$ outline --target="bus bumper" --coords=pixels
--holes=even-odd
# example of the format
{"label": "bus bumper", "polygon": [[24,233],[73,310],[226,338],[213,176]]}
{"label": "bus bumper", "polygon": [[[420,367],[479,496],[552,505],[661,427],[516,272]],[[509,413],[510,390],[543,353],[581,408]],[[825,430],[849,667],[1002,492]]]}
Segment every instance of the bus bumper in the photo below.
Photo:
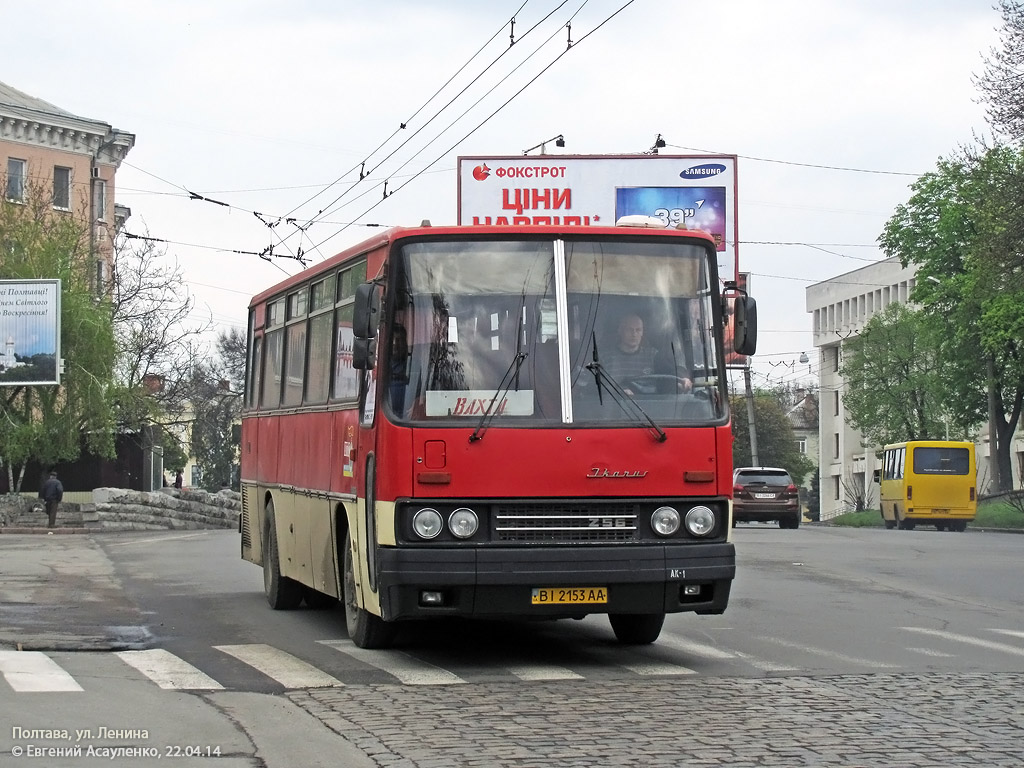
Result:
{"label": "bus bumper", "polygon": [[[445,547],[435,548],[381,548],[378,552],[380,594],[383,616],[388,620],[448,616],[543,618],[577,617],[593,613],[628,613],[639,614],[685,612],[717,614],[725,611],[735,570],[735,550],[731,542],[700,545],[673,546],[659,545],[596,547],[490,548]],[[606,588],[607,603],[536,605],[531,602],[534,588]]]}

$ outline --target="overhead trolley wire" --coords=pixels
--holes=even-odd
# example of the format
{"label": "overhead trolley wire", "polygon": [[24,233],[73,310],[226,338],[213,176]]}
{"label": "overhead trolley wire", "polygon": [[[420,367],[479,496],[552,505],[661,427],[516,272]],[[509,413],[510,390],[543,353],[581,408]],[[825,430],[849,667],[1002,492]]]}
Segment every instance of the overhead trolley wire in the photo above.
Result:
{"label": "overhead trolley wire", "polygon": [[[612,13],[591,30],[574,43],[571,39],[571,21],[590,0],[585,0],[570,19],[565,26],[569,30],[570,38],[565,49],[537,74],[518,90],[496,109],[457,141],[418,172],[414,174],[397,188],[380,199],[356,218],[361,218],[381,204],[386,199],[409,184],[450,153],[471,135],[492,119],[524,91],[556,64],[562,57],[604,26],[636,0],[629,0]],[[316,250],[327,241],[343,231],[350,225],[346,225],[339,230],[315,245]],[[555,36],[553,34],[535,51],[533,55]],[[425,150],[425,146],[404,164],[409,162]],[[431,143],[443,134],[439,134]],[[512,74],[511,72],[502,82]],[[449,127],[455,126],[453,122]],[[519,65],[523,64],[526,60]]]}
{"label": "overhead trolley wire", "polygon": [[[475,84],[510,51],[516,42],[520,42],[547,20],[556,12],[568,2],[568,0],[562,2],[529,29],[517,40],[513,40],[511,44],[496,57],[467,84],[425,122],[372,168],[368,171],[365,170],[365,160],[358,180],[310,219],[307,225],[314,223],[329,210],[339,210],[333,207],[361,181],[374,172],[401,150],[427,127]],[[494,34],[487,42],[468,62],[425,102],[423,106],[408,120],[402,123],[402,128],[406,128],[407,124],[414,118],[449,85],[456,76],[461,73],[470,62],[474,59],[494,40],[498,33]],[[422,148],[420,152],[451,128],[456,122],[464,116],[465,112],[438,134],[438,136]],[[509,22],[514,27],[515,16],[526,6],[525,1]],[[396,135],[397,131],[378,147],[371,155],[375,153]],[[419,152],[399,167],[396,172],[404,167],[419,154]],[[498,82],[504,82],[507,77]],[[585,0],[584,5],[590,0]],[[478,101],[473,106],[479,103]]]}
{"label": "overhead trolley wire", "polygon": [[[400,123],[397,128],[362,160],[339,177],[314,195],[293,208],[286,216],[290,215],[314,200],[357,170],[359,170],[359,178],[352,186],[366,178],[365,166],[374,155],[381,150],[404,129],[460,74],[490,45],[505,28],[509,22],[506,22],[460,67],[408,118]],[[307,222],[307,226],[312,223],[325,209],[330,207],[340,199],[340,196],[323,208]],[[512,17],[511,21],[514,25],[515,16],[525,7],[529,0],[525,0]],[[341,194],[346,194],[352,187]],[[404,146],[404,141],[399,147]]]}

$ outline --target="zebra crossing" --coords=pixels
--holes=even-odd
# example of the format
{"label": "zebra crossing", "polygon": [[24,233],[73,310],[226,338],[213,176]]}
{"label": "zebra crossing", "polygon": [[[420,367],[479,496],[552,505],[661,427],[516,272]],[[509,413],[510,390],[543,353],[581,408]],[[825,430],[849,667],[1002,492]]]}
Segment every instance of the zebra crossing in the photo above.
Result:
{"label": "zebra crossing", "polygon": [[[526,682],[580,681],[617,674],[642,678],[709,674],[712,667],[715,674],[790,674],[808,670],[812,666],[787,663],[665,632],[655,645],[629,648],[591,643],[579,649],[580,663],[508,660],[498,665],[487,664],[485,679],[493,681],[496,676]],[[71,693],[87,691],[95,679],[135,677],[160,689],[175,691],[218,691],[232,688],[181,656],[161,648],[86,654],[0,650],[0,696],[9,691],[16,693]],[[434,664],[412,649],[367,650],[359,648],[347,639],[317,640],[313,645],[342,655],[329,672],[282,649],[259,643],[211,646],[214,651],[245,666],[285,689],[342,688],[371,680],[409,686],[448,686],[475,682],[481,673]],[[901,647],[912,658],[936,662],[982,651],[1015,661],[1024,655],[1024,631],[1004,628],[981,629],[970,635],[939,629],[907,626],[895,628],[907,642]],[[823,659],[825,664],[890,672],[915,666],[846,655],[834,649],[818,648],[787,639],[761,636],[757,642],[788,651],[787,658]],[[103,662],[122,665],[121,670],[94,671],[102,656]],[[88,671],[70,669],[79,657],[90,657]]]}

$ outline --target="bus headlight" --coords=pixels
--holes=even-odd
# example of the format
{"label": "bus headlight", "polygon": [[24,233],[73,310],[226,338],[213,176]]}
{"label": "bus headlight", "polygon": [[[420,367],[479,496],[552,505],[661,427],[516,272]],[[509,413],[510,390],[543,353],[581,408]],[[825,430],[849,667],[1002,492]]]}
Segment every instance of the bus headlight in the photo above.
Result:
{"label": "bus headlight", "polygon": [[681,517],[678,511],[671,507],[663,506],[655,510],[651,518],[651,524],[653,529],[658,535],[665,536],[670,536],[674,534],[679,530],[681,522]]}
{"label": "bus headlight", "polygon": [[473,510],[466,508],[458,508],[453,512],[449,518],[448,525],[449,529],[454,536],[461,539],[466,539],[471,537],[477,532],[479,525],[478,517]]}
{"label": "bus headlight", "polygon": [[711,509],[705,506],[697,506],[690,509],[685,516],[685,525],[688,532],[695,536],[704,536],[710,533],[715,527],[715,514]]}
{"label": "bus headlight", "polygon": [[416,512],[412,520],[412,526],[415,533],[423,539],[431,539],[437,536],[442,529],[443,525],[442,517],[438,511],[432,508],[424,508]]}

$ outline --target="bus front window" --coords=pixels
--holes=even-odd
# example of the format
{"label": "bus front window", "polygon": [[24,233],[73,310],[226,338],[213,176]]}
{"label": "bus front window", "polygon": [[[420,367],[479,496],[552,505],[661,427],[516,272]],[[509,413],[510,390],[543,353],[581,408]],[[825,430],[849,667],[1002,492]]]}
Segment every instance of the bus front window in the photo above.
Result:
{"label": "bus front window", "polygon": [[718,369],[716,338],[707,252],[703,248],[675,243],[569,242],[566,249],[569,338],[574,422],[628,421],[635,405],[657,422],[703,422],[722,418],[724,397]]}
{"label": "bus front window", "polygon": [[490,409],[502,417],[517,417],[521,420],[559,420],[557,355],[548,354],[547,344],[555,341],[555,311],[552,245],[551,241],[518,241],[428,242],[405,245],[400,256],[388,391],[395,416],[400,419],[474,421]]}
{"label": "bus front window", "polygon": [[[399,254],[393,288],[385,390],[391,413],[399,421],[462,421],[472,425],[490,410],[497,424],[635,424],[637,411],[624,401],[630,399],[657,421],[703,423],[723,418],[724,399],[718,367],[708,252],[696,245],[674,242],[599,241],[582,239],[564,241],[564,257],[555,243],[541,239],[406,243]],[[556,296],[556,275],[564,263],[565,292]]]}

